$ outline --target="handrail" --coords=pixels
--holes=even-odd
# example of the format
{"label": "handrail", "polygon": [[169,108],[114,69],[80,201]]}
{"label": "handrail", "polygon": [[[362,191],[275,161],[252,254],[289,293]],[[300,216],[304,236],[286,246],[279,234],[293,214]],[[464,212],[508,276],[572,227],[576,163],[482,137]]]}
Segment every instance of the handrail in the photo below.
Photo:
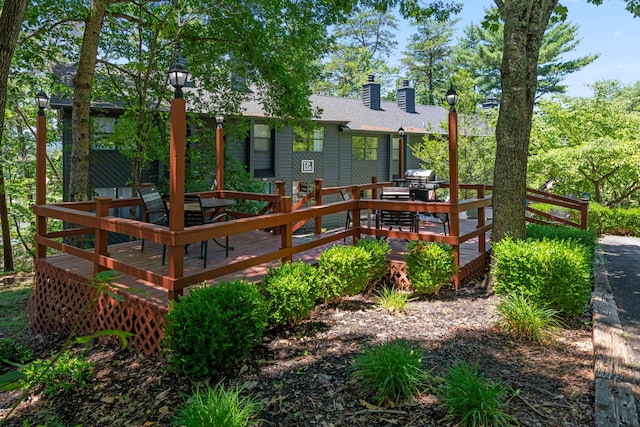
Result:
{"label": "handrail", "polygon": [[[131,276],[154,283],[168,290],[170,298],[179,294],[187,286],[267,262],[290,259],[295,254],[332,242],[352,237],[355,242],[363,236],[385,237],[443,242],[453,246],[456,262],[459,262],[459,248],[462,243],[478,237],[478,252],[486,255],[485,236],[492,228],[491,223],[485,223],[485,209],[492,206],[492,196],[485,196],[484,192],[493,190],[490,186],[478,185],[460,185],[462,189],[476,191],[477,197],[461,200],[457,203],[412,201],[379,200],[374,195],[383,187],[393,185],[393,182],[377,182],[373,179],[371,183],[341,187],[323,187],[321,180],[317,180],[314,193],[316,205],[292,209],[291,198],[282,194],[270,195],[231,191],[211,191],[198,193],[203,197],[219,197],[260,201],[268,203],[272,213],[253,216],[247,215],[239,216],[232,220],[190,227],[179,231],[172,231],[167,227],[130,219],[107,215],[110,208],[138,207],[142,205],[140,198],[116,199],[101,197],[93,201],[60,203],[34,206],[34,212],[38,219],[55,219],[74,224],[75,228],[51,232],[45,231],[36,236],[36,242],[39,246],[50,247],[94,263],[94,269],[115,269]],[[174,248],[211,239],[216,239],[257,230],[268,230],[281,235],[281,244],[278,250],[243,260],[232,260],[226,265],[205,270],[196,274],[172,278],[126,264],[109,256],[105,242],[108,233],[118,233],[162,244]],[[400,210],[404,211],[446,213],[450,215],[451,235],[445,236],[440,234],[379,229],[360,224],[360,210]],[[328,236],[322,236],[319,227],[324,216],[346,214],[351,211],[353,227]],[[528,195],[534,200],[540,200],[560,206],[585,210],[585,202],[550,195],[532,190]],[[301,244],[291,243],[295,225],[314,219],[317,239]],[[473,209],[479,209],[477,229],[461,235],[458,226],[458,214]],[[57,240],[80,234],[95,234],[97,246],[91,250],[80,249]],[[327,196],[338,194],[343,189],[353,194],[351,199],[326,202]],[[360,193],[371,189],[374,198],[360,198]],[[570,225],[583,225],[564,221],[556,221]],[[455,285],[459,285],[459,277],[455,276]],[[544,214],[544,218],[553,219]]]}

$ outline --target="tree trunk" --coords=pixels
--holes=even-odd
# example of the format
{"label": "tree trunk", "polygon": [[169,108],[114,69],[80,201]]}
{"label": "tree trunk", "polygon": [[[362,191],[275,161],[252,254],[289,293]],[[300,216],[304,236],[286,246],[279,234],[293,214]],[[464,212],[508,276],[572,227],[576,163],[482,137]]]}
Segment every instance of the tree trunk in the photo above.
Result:
{"label": "tree trunk", "polygon": [[[11,62],[17,43],[22,23],[25,15],[28,2],[27,0],[5,0],[2,9],[0,16],[0,149],[2,144],[7,94],[7,86]],[[4,168],[0,161],[0,218],[3,248],[4,271],[10,271],[14,269],[12,251],[4,176]]]}
{"label": "tree trunk", "polygon": [[69,197],[71,201],[89,200],[89,170],[91,99],[94,75],[97,58],[98,45],[107,3],[105,0],[92,0],[89,13],[86,22],[77,71],[74,81],[74,93],[72,115],[72,144],[70,156]]}
{"label": "tree trunk", "polygon": [[528,151],[532,122],[534,100],[537,84],[537,69],[539,53],[543,35],[549,23],[551,14],[559,0],[518,0],[500,1],[496,0],[505,23],[504,28],[504,53],[501,68],[502,97],[496,131],[497,147],[494,174],[494,184],[493,203],[494,221],[492,239],[497,241],[507,236],[518,238],[525,238],[525,204]]}

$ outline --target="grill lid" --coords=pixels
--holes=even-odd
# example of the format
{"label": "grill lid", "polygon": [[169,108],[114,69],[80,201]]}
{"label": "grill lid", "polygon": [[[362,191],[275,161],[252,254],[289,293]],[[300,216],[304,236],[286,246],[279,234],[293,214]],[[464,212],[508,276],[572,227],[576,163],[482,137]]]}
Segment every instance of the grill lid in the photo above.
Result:
{"label": "grill lid", "polygon": [[405,171],[405,179],[411,180],[410,179],[430,180],[433,178],[434,172],[433,170],[421,169],[409,169]]}

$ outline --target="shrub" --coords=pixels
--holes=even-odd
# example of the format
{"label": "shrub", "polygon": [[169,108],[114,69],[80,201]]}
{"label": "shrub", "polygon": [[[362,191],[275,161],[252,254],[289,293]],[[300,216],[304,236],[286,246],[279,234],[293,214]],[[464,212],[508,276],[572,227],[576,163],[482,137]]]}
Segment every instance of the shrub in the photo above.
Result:
{"label": "shrub", "polygon": [[30,349],[10,338],[2,338],[0,341],[0,365],[2,360],[23,364],[29,361],[33,356],[33,355]]}
{"label": "shrub", "polygon": [[493,272],[495,293],[501,295],[520,293],[528,297],[536,304],[542,304],[571,316],[582,313],[590,297],[591,289],[591,271],[585,247],[572,241],[554,240],[550,239],[518,241],[506,238],[493,244]]}
{"label": "shrub", "polygon": [[407,275],[412,285],[417,292],[427,294],[438,294],[442,287],[449,284],[449,280],[455,273],[456,269],[453,249],[448,245],[436,242],[410,241],[404,258],[406,263]]}
{"label": "shrub", "polygon": [[356,245],[366,250],[370,254],[371,263],[369,281],[370,284],[375,284],[384,279],[388,272],[387,257],[390,250],[389,243],[385,240],[381,240],[370,238],[365,238],[358,241]]}
{"label": "shrub", "polygon": [[198,388],[195,394],[191,396],[179,411],[173,422],[174,426],[194,427],[209,426],[234,427],[245,427],[258,424],[255,418],[261,409],[260,403],[249,397],[241,396],[242,389],[226,390],[220,382],[213,390],[209,385],[205,385],[204,389]]}
{"label": "shrub", "polygon": [[237,280],[232,282],[224,281],[216,286],[205,286],[190,289],[189,295],[171,303],[169,312],[165,318],[165,334],[162,344],[168,350],[168,357],[172,366],[187,374],[200,376],[218,373],[246,356],[250,350],[261,338],[266,325],[267,310],[265,301],[258,288],[244,281]]}
{"label": "shrub", "polygon": [[591,230],[585,230],[573,227],[556,226],[552,225],[527,224],[526,233],[527,239],[536,240],[541,240],[545,239],[554,240],[572,241],[580,245],[584,246],[589,263],[592,269],[593,269],[597,238],[597,234]]}
{"label": "shrub", "polygon": [[361,354],[356,356],[351,367],[352,376],[359,380],[360,385],[366,393],[373,393],[378,404],[388,400],[395,404],[416,394],[429,379],[429,375],[422,368],[422,352],[418,344],[402,340],[395,340],[363,350]]}
{"label": "shrub", "polygon": [[629,235],[636,236],[640,236],[640,208],[609,208],[596,203],[590,203],[588,221],[589,229],[600,234]]}
{"label": "shrub", "polygon": [[558,311],[547,307],[546,305],[533,303],[530,299],[521,293],[508,295],[502,299],[497,308],[500,319],[498,323],[503,329],[512,333],[518,338],[541,344],[545,344],[549,342],[552,336],[556,334],[562,323],[558,320]]}
{"label": "shrub", "polygon": [[444,381],[438,389],[439,395],[448,412],[448,418],[452,420],[460,420],[459,425],[464,426],[504,426],[516,424],[516,419],[504,412],[506,389],[500,382],[493,382],[477,373],[477,368],[471,368],[465,361],[456,361],[448,370]]}
{"label": "shrub", "polygon": [[406,308],[407,303],[410,301],[409,294],[400,292],[392,288],[385,287],[373,296],[374,297],[378,305],[391,313],[396,312],[403,312]]}
{"label": "shrub", "polygon": [[363,290],[368,280],[371,267],[371,260],[369,254],[364,248],[356,246],[335,246],[322,252],[319,258],[318,265],[318,273],[322,284],[321,289],[321,296],[326,302],[340,300],[343,296],[359,294]]}
{"label": "shrub", "polygon": [[261,290],[266,299],[268,310],[268,320],[270,324],[286,323],[292,326],[307,317],[314,307],[319,293],[317,282],[317,269],[309,264],[299,261],[283,263],[279,268],[271,267],[262,282]]}
{"label": "shrub", "polygon": [[44,394],[55,396],[61,392],[66,392],[70,390],[84,388],[88,379],[92,377],[92,363],[87,361],[80,357],[74,356],[68,350],[59,354],[57,359],[52,366],[50,360],[37,359],[25,367],[22,371],[25,377],[20,380],[23,390],[30,388],[37,384],[42,384],[44,387]]}

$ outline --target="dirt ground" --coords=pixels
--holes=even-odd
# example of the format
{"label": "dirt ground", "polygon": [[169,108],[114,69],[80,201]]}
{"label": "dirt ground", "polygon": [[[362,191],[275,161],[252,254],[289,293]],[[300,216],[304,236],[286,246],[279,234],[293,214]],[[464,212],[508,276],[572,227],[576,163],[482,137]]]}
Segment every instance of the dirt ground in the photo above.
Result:
{"label": "dirt ground", "polygon": [[[457,291],[443,290],[439,296],[411,301],[406,313],[392,314],[376,306],[373,298],[360,296],[349,299],[338,306],[318,306],[309,319],[292,331],[267,331],[263,343],[254,350],[246,361],[223,377],[200,379],[215,384],[222,380],[228,385],[239,385],[262,403],[259,426],[446,426],[446,410],[433,395],[426,392],[396,407],[375,407],[372,397],[363,394],[348,369],[354,356],[367,345],[397,338],[418,342],[424,351],[424,364],[436,375],[442,374],[447,366],[457,359],[463,359],[491,379],[502,381],[510,390],[506,412],[515,417],[522,426],[593,426],[594,379],[590,319],[588,314],[564,328],[555,345],[543,347],[527,345],[517,341],[495,327],[497,297],[477,287],[469,286]],[[56,426],[170,426],[175,413],[197,384],[195,380],[167,371],[166,363],[111,348],[75,348],[94,362],[94,376],[85,389],[52,398],[43,396],[37,388],[7,422],[7,426],[39,425]],[[30,344],[41,354],[54,346],[51,337],[30,337]],[[17,399],[18,392],[0,393],[0,418]]]}

